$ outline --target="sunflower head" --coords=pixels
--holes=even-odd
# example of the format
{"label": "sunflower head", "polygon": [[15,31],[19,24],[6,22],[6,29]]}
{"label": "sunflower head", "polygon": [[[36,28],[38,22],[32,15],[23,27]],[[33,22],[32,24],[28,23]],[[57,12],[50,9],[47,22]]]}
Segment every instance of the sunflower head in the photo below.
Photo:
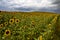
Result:
{"label": "sunflower head", "polygon": [[33,21],[31,22],[32,26],[35,26],[35,21]]}
{"label": "sunflower head", "polygon": [[3,24],[0,24],[0,28],[4,27],[3,26]]}
{"label": "sunflower head", "polygon": [[39,40],[43,40],[42,34],[38,39]]}
{"label": "sunflower head", "polygon": [[4,26],[7,26],[8,24],[8,22],[6,22],[5,21]]}
{"label": "sunflower head", "polygon": [[14,19],[10,19],[9,22],[11,24],[15,23],[14,22]]}
{"label": "sunflower head", "polygon": [[19,23],[21,21],[19,19],[15,19],[15,23]]}
{"label": "sunflower head", "polygon": [[9,30],[5,30],[5,35],[7,36],[11,35],[11,31]]}

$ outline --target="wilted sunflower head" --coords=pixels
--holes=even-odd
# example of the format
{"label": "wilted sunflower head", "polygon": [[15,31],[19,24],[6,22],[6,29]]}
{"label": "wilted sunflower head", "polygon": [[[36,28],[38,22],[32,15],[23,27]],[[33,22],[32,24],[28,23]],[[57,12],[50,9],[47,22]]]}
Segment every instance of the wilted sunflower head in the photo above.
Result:
{"label": "wilted sunflower head", "polygon": [[11,35],[11,31],[8,29],[9,30],[5,30],[5,35],[7,36]]}
{"label": "wilted sunflower head", "polygon": [[15,19],[15,23],[19,23],[21,21],[19,19]]}
{"label": "wilted sunflower head", "polygon": [[0,28],[4,27],[3,26],[3,24],[0,24]]}
{"label": "wilted sunflower head", "polygon": [[14,19],[10,19],[9,22],[11,24],[15,23],[14,22]]}

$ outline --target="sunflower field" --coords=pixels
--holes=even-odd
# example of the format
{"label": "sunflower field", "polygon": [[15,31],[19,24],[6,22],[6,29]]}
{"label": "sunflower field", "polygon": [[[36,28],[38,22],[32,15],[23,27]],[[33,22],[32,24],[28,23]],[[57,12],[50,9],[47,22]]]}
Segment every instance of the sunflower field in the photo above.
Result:
{"label": "sunflower field", "polygon": [[51,13],[45,12],[0,12],[0,40],[60,40],[60,14]]}

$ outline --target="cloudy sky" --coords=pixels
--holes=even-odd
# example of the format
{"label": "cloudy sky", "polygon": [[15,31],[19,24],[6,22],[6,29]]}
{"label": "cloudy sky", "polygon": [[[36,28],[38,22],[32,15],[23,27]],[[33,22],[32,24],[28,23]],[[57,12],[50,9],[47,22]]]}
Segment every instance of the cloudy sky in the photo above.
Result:
{"label": "cloudy sky", "polygon": [[59,8],[60,4],[60,0],[0,0],[0,10],[15,11],[44,11],[55,12],[60,13],[60,6]]}

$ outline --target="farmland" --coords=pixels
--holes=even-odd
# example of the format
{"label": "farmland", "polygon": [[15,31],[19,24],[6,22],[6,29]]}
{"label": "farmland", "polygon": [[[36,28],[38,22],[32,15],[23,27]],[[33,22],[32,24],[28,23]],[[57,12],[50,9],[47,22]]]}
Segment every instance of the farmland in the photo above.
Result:
{"label": "farmland", "polygon": [[47,12],[7,12],[4,11],[0,12],[0,40],[60,40],[60,14],[53,13]]}

